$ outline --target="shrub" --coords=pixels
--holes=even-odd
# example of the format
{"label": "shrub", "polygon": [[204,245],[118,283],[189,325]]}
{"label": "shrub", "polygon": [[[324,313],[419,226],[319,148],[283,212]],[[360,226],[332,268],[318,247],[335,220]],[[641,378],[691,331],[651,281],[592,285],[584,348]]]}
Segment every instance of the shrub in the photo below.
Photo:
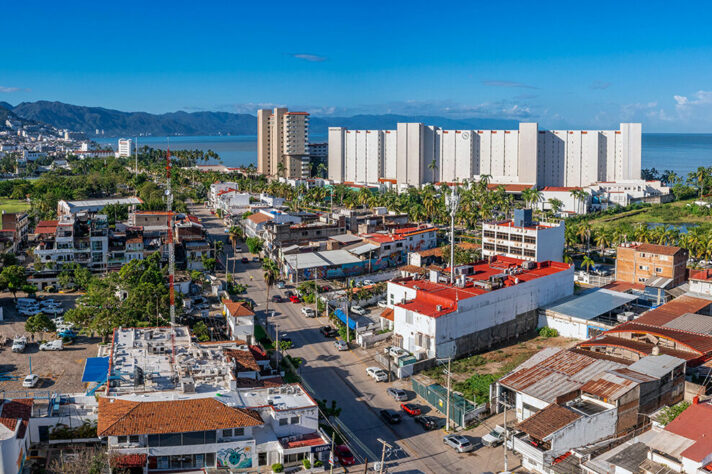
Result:
{"label": "shrub", "polygon": [[674,420],[678,416],[690,406],[690,403],[684,401],[675,405],[664,408],[661,412],[656,419],[656,421],[664,426],[668,424]]}
{"label": "shrub", "polygon": [[314,463],[314,467],[319,467],[323,466],[323,462],[320,460],[316,460]]}
{"label": "shrub", "polygon": [[303,460],[303,465],[305,469],[311,469],[311,464],[308,458]]}
{"label": "shrub", "polygon": [[271,466],[273,472],[278,473],[279,473],[283,472],[284,468],[282,464],[280,463],[276,463]]}
{"label": "shrub", "polygon": [[558,330],[548,327],[542,327],[539,331],[539,336],[546,338],[554,337],[558,337],[559,335]]}

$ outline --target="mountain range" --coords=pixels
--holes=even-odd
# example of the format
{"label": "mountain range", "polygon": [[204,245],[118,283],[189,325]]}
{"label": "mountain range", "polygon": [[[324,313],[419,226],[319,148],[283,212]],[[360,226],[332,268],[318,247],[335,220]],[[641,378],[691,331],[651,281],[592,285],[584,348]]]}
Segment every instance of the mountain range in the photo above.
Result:
{"label": "mountain range", "polygon": [[[195,112],[180,111],[161,114],[154,114],[143,112],[126,112],[99,107],[89,107],[49,101],[38,101],[34,102],[23,102],[15,106],[0,101],[0,117],[10,112],[21,118],[49,124],[61,129],[87,133],[88,137],[96,136],[96,130],[103,130],[105,137],[118,136],[151,135],[156,136],[185,135],[189,136],[230,134],[235,135],[254,135],[258,132],[256,116],[249,114],[205,111]],[[411,116],[391,114],[382,115],[357,115],[349,117],[325,117],[311,116],[310,121],[310,133],[316,135],[325,135],[331,126],[340,126],[352,129],[395,129],[397,122],[420,122],[449,129],[506,129],[517,128],[518,124],[517,120],[480,118],[469,118],[457,119],[435,116]]]}

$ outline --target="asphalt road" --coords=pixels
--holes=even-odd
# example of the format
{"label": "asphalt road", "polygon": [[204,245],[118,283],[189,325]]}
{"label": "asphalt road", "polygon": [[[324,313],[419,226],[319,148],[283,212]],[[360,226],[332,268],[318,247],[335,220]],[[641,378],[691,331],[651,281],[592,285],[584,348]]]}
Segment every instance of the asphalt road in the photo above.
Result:
{"label": "asphalt road", "polygon": [[[386,394],[387,386],[394,386],[408,390],[412,402],[415,396],[407,384],[400,381],[389,383],[377,383],[365,373],[366,366],[376,365],[367,352],[357,348],[347,351],[337,351],[331,339],[325,339],[318,329],[329,322],[324,318],[306,318],[300,314],[302,304],[287,303],[269,304],[270,312],[275,309],[275,317],[268,317],[270,324],[276,325],[280,334],[287,333],[295,343],[288,353],[305,361],[298,371],[305,385],[317,399],[335,400],[341,411],[339,418],[356,440],[349,443],[362,460],[367,458],[369,463],[380,460],[382,446],[378,439],[383,439],[395,448],[386,457],[389,472],[430,473],[444,473],[496,472],[500,469],[501,451],[490,448],[480,448],[471,453],[459,454],[442,443],[444,433],[441,429],[426,432],[403,412],[403,421],[396,425],[389,425],[382,420],[378,411],[384,408],[399,409],[399,403]],[[235,276],[240,282],[248,284],[248,296],[255,301],[258,317],[265,317],[266,288],[259,263],[235,263]],[[190,210],[202,219],[211,237],[226,241],[225,250],[228,258],[234,257],[222,223],[201,206]],[[271,292],[282,294],[286,291],[272,287]],[[416,401],[426,413],[428,405]],[[476,443],[480,440],[468,432],[472,441]],[[427,413],[443,419],[439,413]],[[483,434],[487,428],[481,427],[479,431]]]}

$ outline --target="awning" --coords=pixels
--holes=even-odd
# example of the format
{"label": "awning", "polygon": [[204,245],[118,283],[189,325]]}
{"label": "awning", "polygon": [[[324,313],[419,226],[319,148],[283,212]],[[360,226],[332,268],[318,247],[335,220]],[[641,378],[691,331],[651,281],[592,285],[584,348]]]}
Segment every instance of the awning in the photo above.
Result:
{"label": "awning", "polygon": [[348,323],[347,321],[347,317],[345,313],[340,309],[336,309],[335,314],[339,320],[343,322],[344,324],[348,324],[348,327],[353,330],[357,329],[356,328],[356,323],[354,319],[352,318],[348,318]]}
{"label": "awning", "polygon": [[86,361],[82,378],[82,383],[97,382],[102,382],[108,379],[107,378],[109,369],[109,357],[95,357],[91,358],[87,358]]}

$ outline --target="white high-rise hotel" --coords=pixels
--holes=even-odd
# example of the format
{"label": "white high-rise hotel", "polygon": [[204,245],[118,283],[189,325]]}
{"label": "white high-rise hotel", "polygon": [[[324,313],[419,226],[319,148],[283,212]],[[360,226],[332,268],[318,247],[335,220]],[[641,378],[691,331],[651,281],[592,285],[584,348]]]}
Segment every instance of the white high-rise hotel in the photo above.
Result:
{"label": "white high-rise hotel", "polygon": [[492,183],[517,183],[541,186],[586,186],[596,182],[639,179],[641,168],[641,123],[622,123],[619,130],[570,131],[566,130],[539,130],[537,123],[520,123],[518,130],[446,130],[418,123],[397,123],[397,130],[349,130],[339,127],[329,127],[329,178],[337,182],[372,184],[389,182],[400,185],[418,186],[427,183],[464,181],[488,174]]}

